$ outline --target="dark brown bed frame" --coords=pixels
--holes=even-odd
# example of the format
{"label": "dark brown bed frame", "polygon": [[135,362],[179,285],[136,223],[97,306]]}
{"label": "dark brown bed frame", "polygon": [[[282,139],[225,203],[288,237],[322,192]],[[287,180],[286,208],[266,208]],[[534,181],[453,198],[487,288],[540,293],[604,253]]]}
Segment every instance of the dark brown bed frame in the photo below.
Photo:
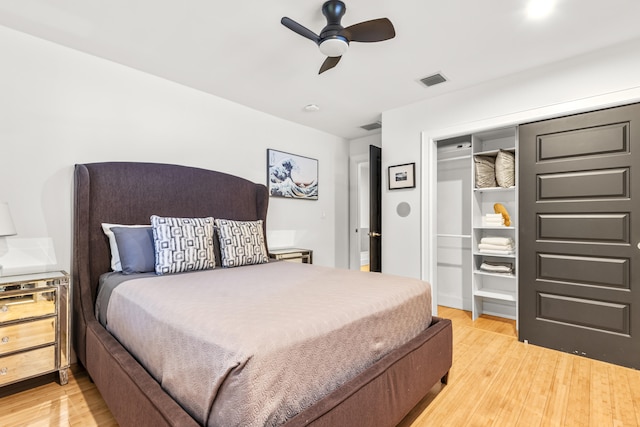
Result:
{"label": "dark brown bed frame", "polygon": [[[95,318],[94,307],[99,276],[111,270],[109,245],[100,223],[147,224],[151,214],[167,216],[194,217],[209,216],[240,220],[266,220],[269,196],[266,187],[232,175],[191,167],[163,164],[123,162],[76,164],[75,171],[75,185],[73,275],[73,305],[74,347],[79,362],[85,367],[120,426],[198,426],[197,422],[174,401],[136,360]],[[396,426],[439,380],[445,383],[452,363],[452,329],[450,320],[434,318],[432,325],[411,341],[389,354],[337,390],[287,422],[285,426]]]}

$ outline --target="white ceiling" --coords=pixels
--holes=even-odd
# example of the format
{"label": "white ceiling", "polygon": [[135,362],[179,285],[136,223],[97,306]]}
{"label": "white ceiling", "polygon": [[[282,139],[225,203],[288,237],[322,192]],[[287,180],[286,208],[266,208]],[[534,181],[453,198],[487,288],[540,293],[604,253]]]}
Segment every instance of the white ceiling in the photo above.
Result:
{"label": "white ceiling", "polygon": [[[553,14],[545,20],[530,20],[525,14],[527,0],[345,0],[347,11],[342,21],[343,26],[386,16],[394,24],[397,35],[393,40],[377,43],[353,43],[336,68],[317,75],[324,58],[313,43],[282,26],[279,19],[287,16],[318,33],[326,23],[321,11],[323,0],[222,1],[218,0],[0,0],[0,24],[234,101],[273,115],[349,139],[369,135],[358,126],[379,120],[381,112],[507,75],[640,37],[640,0],[558,0]],[[442,85],[427,88],[418,83],[419,79],[439,71],[450,80]],[[322,109],[312,114],[303,110],[303,106],[314,103]]]}

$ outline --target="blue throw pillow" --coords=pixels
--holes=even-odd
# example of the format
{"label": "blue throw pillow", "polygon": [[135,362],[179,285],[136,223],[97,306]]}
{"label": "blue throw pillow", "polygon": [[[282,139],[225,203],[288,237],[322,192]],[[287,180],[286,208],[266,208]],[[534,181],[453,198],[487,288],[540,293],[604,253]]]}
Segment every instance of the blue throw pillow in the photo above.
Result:
{"label": "blue throw pillow", "polygon": [[152,227],[143,227],[134,228],[124,227],[112,227],[111,230],[114,234],[116,239],[123,274],[129,274],[149,272],[155,271],[155,254],[154,241]]}

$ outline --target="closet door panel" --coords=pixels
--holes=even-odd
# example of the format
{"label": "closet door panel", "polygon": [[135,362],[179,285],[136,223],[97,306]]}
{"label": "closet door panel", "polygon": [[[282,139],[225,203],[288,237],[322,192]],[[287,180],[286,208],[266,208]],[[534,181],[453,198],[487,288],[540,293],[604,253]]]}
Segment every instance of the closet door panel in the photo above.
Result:
{"label": "closet door panel", "polygon": [[522,125],[519,129],[519,190],[520,225],[519,230],[519,306],[520,320],[519,339],[534,344],[640,369],[640,337],[640,103]]}

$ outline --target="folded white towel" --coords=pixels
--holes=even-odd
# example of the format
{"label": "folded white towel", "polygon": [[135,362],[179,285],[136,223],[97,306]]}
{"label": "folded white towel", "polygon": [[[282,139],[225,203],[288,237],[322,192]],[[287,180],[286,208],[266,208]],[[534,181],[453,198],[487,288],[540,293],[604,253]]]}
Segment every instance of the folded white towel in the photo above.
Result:
{"label": "folded white towel", "polygon": [[503,217],[503,215],[499,213],[495,214],[485,214],[485,217],[488,218],[495,218],[502,219]]}
{"label": "folded white towel", "polygon": [[478,247],[481,251],[488,250],[504,250],[513,251],[515,248],[511,245],[497,245],[484,243],[480,243],[479,245],[478,243]]}
{"label": "folded white towel", "polygon": [[482,253],[486,254],[505,255],[512,255],[515,253],[511,250],[493,250],[487,249],[485,250],[481,250]]}
{"label": "folded white towel", "polygon": [[502,245],[506,245],[515,246],[513,239],[509,237],[496,237],[489,236],[481,238],[480,244],[481,243],[485,244]]}
{"label": "folded white towel", "polygon": [[504,220],[497,221],[484,219],[483,220],[482,226],[493,227],[505,227]]}

